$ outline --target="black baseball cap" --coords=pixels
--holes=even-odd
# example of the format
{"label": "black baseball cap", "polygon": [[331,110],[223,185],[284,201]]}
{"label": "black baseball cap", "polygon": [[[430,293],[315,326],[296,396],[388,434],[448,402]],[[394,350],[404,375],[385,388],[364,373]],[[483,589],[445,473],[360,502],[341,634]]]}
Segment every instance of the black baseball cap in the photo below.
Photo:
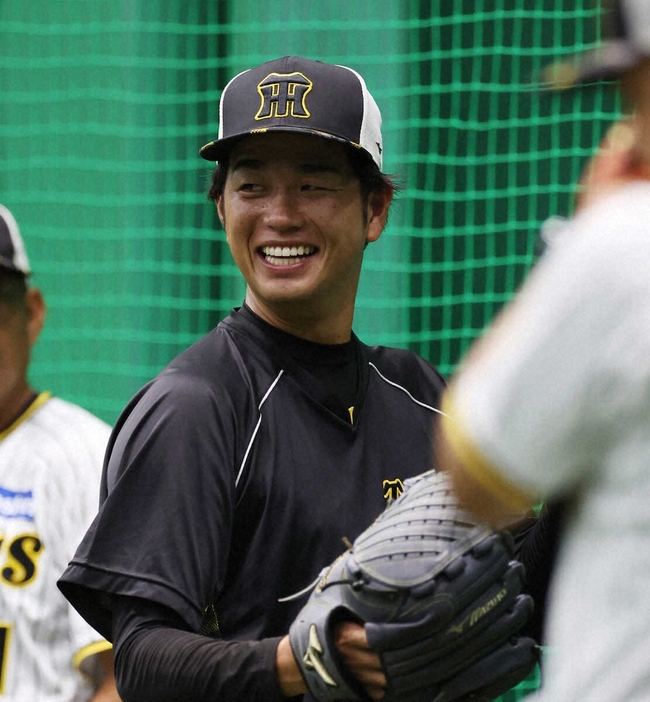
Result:
{"label": "black baseball cap", "polygon": [[602,0],[602,24],[601,43],[594,49],[580,54],[575,60],[563,61],[552,64],[544,69],[543,82],[548,88],[559,90],[571,88],[581,84],[590,83],[603,80],[614,80],[645,58],[650,57],[650,0]]}
{"label": "black baseball cap", "polygon": [[383,145],[381,131],[381,114],[362,77],[353,68],[292,56],[286,56],[239,73],[224,88],[220,101],[218,138],[202,147],[199,154],[206,160],[218,161],[226,155],[233,142],[244,136],[272,131],[308,133],[349,144],[367,154],[381,170]]}
{"label": "black baseball cap", "polygon": [[18,226],[11,212],[4,206],[0,204],[0,269],[21,273],[25,275],[30,275],[30,268],[23,240],[20,234]]}

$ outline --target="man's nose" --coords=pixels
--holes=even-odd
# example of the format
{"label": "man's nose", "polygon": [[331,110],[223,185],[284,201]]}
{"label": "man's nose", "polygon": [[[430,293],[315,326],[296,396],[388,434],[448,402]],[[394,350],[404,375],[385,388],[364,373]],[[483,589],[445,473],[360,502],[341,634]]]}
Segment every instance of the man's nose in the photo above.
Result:
{"label": "man's nose", "polygon": [[268,226],[277,231],[290,231],[298,229],[304,224],[304,218],[299,201],[299,194],[286,189],[282,189],[275,192],[269,200],[265,219]]}

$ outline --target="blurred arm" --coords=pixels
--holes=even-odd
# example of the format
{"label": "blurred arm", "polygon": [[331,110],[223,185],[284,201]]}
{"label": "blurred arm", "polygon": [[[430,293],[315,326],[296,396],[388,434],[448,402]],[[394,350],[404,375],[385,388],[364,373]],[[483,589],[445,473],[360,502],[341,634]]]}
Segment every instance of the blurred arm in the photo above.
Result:
{"label": "blurred arm", "polygon": [[[531,506],[540,503],[539,496],[528,494],[507,478],[502,470],[487,459],[467,434],[453,406],[454,383],[444,396],[446,417],[439,423],[435,444],[439,466],[450,474],[461,504],[478,517],[499,529],[519,521]],[[612,126],[598,149],[585,168],[576,192],[576,214],[628,183],[643,177],[650,177],[650,173],[644,175],[644,167],[638,151],[638,124],[635,118],[625,117]],[[507,355],[513,347],[505,342],[514,330],[526,330],[529,326],[529,311],[538,307],[537,301],[548,295],[548,284],[531,291],[528,284],[501,312],[486,335],[474,344],[464,359],[460,374],[480,366],[485,358],[502,358],[502,362],[508,364]],[[524,297],[529,299],[522,303]]]}
{"label": "blurred arm", "polygon": [[526,493],[506,479],[481,453],[457,422],[451,418],[453,412],[451,396],[452,390],[447,390],[443,400],[445,415],[437,426],[435,441],[438,468],[448,472],[461,506],[496,529],[500,529],[518,523],[529,514],[532,507],[540,501],[537,497]]}

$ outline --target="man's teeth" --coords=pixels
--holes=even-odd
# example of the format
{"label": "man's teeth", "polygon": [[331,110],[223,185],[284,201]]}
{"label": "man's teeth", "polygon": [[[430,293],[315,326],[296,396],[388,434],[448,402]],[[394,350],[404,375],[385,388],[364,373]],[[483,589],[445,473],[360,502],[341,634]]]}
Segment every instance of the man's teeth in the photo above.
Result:
{"label": "man's teeth", "polygon": [[263,247],[262,251],[268,262],[277,265],[289,264],[297,262],[301,257],[310,255],[315,252],[315,247],[301,245],[290,247]]}

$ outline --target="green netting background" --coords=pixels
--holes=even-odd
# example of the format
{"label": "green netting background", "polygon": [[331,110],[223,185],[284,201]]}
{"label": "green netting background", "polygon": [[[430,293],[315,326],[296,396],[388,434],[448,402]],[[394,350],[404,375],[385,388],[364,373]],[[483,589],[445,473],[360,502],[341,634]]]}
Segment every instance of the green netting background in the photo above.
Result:
{"label": "green netting background", "polygon": [[[349,65],[364,75],[384,114],[385,168],[405,184],[382,239],[368,249],[354,326],[364,341],[412,348],[450,374],[462,353],[516,289],[535,260],[538,225],[549,216],[569,214],[574,183],[584,163],[620,107],[611,85],[551,97],[532,88],[541,67],[566,53],[594,45],[599,32],[592,0],[169,0],[0,0],[0,201],[12,209],[22,229],[34,271],[34,282],[44,290],[50,308],[46,328],[35,352],[31,375],[35,385],[78,403],[112,423],[132,393],[182,349],[203,334],[243,298],[243,289],[206,191],[211,167],[198,157],[198,148],[217,134],[219,90],[235,72],[277,56],[294,53]],[[537,687],[537,675],[505,697],[511,702]]]}

